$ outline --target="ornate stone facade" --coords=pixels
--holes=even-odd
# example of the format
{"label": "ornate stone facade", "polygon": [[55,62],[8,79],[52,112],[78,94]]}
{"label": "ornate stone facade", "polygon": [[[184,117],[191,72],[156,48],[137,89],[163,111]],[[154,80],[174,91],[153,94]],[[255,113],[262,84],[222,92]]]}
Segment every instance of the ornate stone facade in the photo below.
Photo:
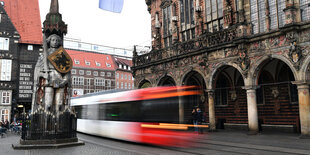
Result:
{"label": "ornate stone facade", "polygon": [[[223,18],[223,26],[210,28],[208,23],[208,5],[213,1],[203,0],[195,0],[195,12],[189,12],[189,16],[195,18],[196,31],[192,38],[180,34],[178,42],[165,47],[162,39],[159,49],[157,45],[150,53],[134,56],[134,65],[133,70],[136,81],[135,86],[139,87],[148,82],[152,87],[171,84],[180,85],[192,84],[201,86],[205,96],[208,100],[195,99],[208,117],[211,130],[232,124],[248,124],[250,132],[256,133],[267,124],[272,126],[283,125],[291,126],[303,135],[310,135],[310,119],[305,117],[310,114],[309,89],[309,68],[310,58],[309,54],[310,42],[310,20],[301,20],[302,12],[298,8],[299,0],[286,1],[283,12],[278,12],[280,21],[283,13],[284,25],[276,24],[278,28],[274,28],[274,21],[269,14],[272,8],[266,7],[266,18],[257,19],[267,24],[257,24],[262,27],[255,32],[255,26],[249,5],[251,1],[223,1],[223,17],[213,20],[221,24]],[[182,1],[173,0],[168,4],[175,4],[178,20],[175,24],[179,30],[184,22],[182,12],[186,11],[186,4]],[[163,2],[160,0],[146,0],[151,15],[162,17],[164,12],[155,4]],[[186,122],[189,117],[188,110],[194,106],[185,104],[184,115],[180,115],[180,121]],[[156,27],[152,20],[152,32],[156,34],[161,27]],[[163,23],[163,18],[159,18],[159,23]],[[174,82],[164,82],[168,80]]]}

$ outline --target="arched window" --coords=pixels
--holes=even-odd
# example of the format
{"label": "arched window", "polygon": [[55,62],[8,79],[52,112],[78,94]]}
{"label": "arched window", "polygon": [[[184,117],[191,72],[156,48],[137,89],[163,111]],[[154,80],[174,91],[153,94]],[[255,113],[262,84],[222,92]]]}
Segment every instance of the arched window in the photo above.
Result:
{"label": "arched window", "polygon": [[221,30],[222,28],[223,30],[223,1],[221,0],[206,0],[206,16],[207,26],[208,32],[212,32]]}
{"label": "arched window", "polygon": [[301,17],[302,21],[306,21],[310,20],[310,4],[309,0],[300,0],[300,7]]}

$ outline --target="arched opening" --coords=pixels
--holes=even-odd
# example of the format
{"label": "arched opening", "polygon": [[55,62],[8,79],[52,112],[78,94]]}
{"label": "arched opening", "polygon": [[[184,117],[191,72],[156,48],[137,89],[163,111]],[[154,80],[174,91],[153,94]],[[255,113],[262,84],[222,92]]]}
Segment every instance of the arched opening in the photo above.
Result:
{"label": "arched opening", "polygon": [[183,97],[182,99],[184,102],[184,121],[188,123],[189,121],[190,123],[191,117],[192,109],[198,107],[202,110],[203,114],[204,113],[208,110],[205,109],[205,103],[207,100],[205,96],[204,91],[206,89],[206,85],[203,76],[199,73],[195,71],[192,71],[186,75],[183,81],[183,85],[191,85],[198,86],[198,90],[199,88],[202,93],[203,94],[199,95]]}
{"label": "arched opening", "polygon": [[147,88],[152,87],[151,83],[149,81],[145,80],[143,80],[139,85],[138,89],[139,87],[139,89],[142,88]]}
{"label": "arched opening", "polygon": [[231,66],[224,66],[219,68],[216,74],[212,84],[215,91],[214,92],[215,115],[216,121],[216,129],[223,129],[227,127],[236,127],[238,126],[229,124],[247,124],[247,108],[246,91],[242,88],[244,85],[244,81],[242,76],[240,72],[235,68]]}
{"label": "arched opening", "polygon": [[[258,114],[260,130],[266,131],[271,130],[279,129],[279,131],[288,131],[295,132],[300,130],[299,124],[298,99],[298,95],[297,86],[291,83],[295,80],[293,73],[287,64],[282,61],[278,59],[269,60],[262,64],[262,67],[258,75],[256,95],[257,100]],[[279,125],[286,125],[288,128],[279,128],[278,129]]]}
{"label": "arched opening", "polygon": [[174,79],[172,77],[166,76],[162,78],[158,84],[158,86],[175,86],[176,85]]}

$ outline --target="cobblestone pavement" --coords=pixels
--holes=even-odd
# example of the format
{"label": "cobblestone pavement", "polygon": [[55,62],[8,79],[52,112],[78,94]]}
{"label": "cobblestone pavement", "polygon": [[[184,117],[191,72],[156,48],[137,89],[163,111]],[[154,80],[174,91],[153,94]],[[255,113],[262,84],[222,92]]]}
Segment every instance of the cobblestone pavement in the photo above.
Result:
{"label": "cobblestone pavement", "polygon": [[94,144],[85,142],[85,145],[73,147],[69,147],[57,149],[42,149],[22,150],[15,150],[12,148],[12,144],[17,144],[15,143],[19,142],[20,137],[17,135],[8,132],[7,136],[0,138],[0,155],[98,155],[103,154],[114,155],[134,155],[138,153],[127,151],[121,150],[117,150],[112,148],[104,147]]}
{"label": "cobblestone pavement", "polygon": [[22,150],[15,150],[12,148],[12,144],[17,144],[20,138],[17,134],[10,133],[6,136],[0,139],[0,155],[39,155],[43,154],[46,155],[76,155],[74,154],[82,155],[86,154],[89,155],[106,154],[111,155],[118,154],[116,155],[147,154],[167,154],[165,155],[180,154],[269,154],[275,155],[296,154],[310,154],[310,139],[303,139],[299,138],[299,134],[279,133],[262,133],[255,135],[249,135],[245,132],[239,131],[219,130],[216,132],[207,132],[199,136],[198,140],[199,146],[195,148],[186,148],[180,149],[148,146],[131,143],[126,143],[94,137],[82,134],[78,134],[79,139],[84,141],[85,145],[73,147],[69,147],[57,149],[44,149]]}

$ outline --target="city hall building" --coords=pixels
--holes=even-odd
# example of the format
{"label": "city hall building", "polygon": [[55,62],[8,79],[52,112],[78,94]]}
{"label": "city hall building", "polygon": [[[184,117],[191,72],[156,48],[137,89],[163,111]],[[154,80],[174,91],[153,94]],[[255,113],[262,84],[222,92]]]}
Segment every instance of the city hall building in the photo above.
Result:
{"label": "city hall building", "polygon": [[246,128],[252,133],[256,133],[261,130],[276,129],[300,132],[302,136],[310,136],[310,100],[309,96],[310,68],[310,5],[309,0],[172,0],[146,0],[146,4],[151,15],[152,31],[152,51],[145,54],[140,54],[135,50],[133,61],[133,72],[135,79],[135,86],[139,88],[171,85],[175,86],[188,85],[198,85],[203,93],[199,96],[180,99],[179,108],[179,121],[186,123],[190,118],[192,108],[199,106],[205,114],[211,130],[236,126]]}

